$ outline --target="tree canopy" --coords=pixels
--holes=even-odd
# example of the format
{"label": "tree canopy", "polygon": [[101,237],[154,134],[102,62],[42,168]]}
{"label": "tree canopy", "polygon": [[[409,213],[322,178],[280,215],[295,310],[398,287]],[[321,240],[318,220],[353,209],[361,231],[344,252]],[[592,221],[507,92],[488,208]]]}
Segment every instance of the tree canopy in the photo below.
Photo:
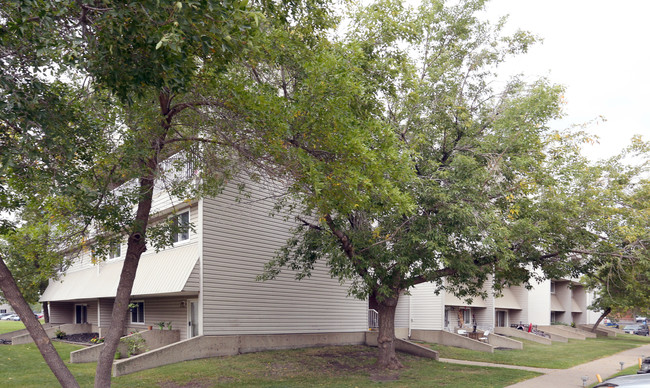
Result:
{"label": "tree canopy", "polygon": [[417,9],[405,8],[399,1],[380,1],[358,8],[342,41],[347,47],[360,49],[359,66],[365,70],[364,85],[375,88],[376,105],[375,117],[399,139],[401,154],[410,157],[406,169],[413,171],[412,179],[401,180],[399,188],[411,198],[416,207],[393,206],[370,192],[369,201],[354,209],[329,206],[315,207],[275,259],[269,263],[264,278],[272,278],[284,266],[298,271],[298,277],[309,276],[316,260],[326,260],[334,277],[351,282],[351,294],[376,301],[379,307],[379,364],[388,368],[401,366],[394,353],[394,312],[400,294],[426,281],[466,298],[484,294],[484,283],[497,290],[509,285],[529,283],[533,278],[577,275],[586,272],[602,249],[602,240],[592,229],[603,204],[595,202],[597,189],[589,186],[598,178],[597,173],[579,153],[579,144],[592,140],[579,131],[562,132],[549,128],[550,121],[561,116],[564,89],[543,79],[528,84],[517,77],[504,83],[496,79],[495,68],[509,56],[525,52],[536,39],[521,30],[511,36],[501,35],[502,20],[494,26],[476,17],[484,1],[466,1],[449,7],[440,1],[423,1]]}

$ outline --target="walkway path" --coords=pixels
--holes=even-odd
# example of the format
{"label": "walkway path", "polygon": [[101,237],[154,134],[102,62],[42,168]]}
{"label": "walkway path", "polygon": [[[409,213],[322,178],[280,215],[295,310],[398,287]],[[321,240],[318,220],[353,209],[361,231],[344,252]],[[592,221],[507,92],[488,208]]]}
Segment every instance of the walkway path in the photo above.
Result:
{"label": "walkway path", "polygon": [[638,365],[638,358],[645,356],[650,356],[650,344],[643,346],[623,351],[611,356],[606,357],[583,364],[567,369],[552,369],[510,365],[496,364],[481,362],[449,359],[441,358],[439,361],[459,364],[518,369],[543,373],[543,375],[506,387],[507,388],[574,388],[583,387],[582,376],[588,377],[585,387],[597,382],[596,374],[599,374],[604,379],[620,371],[621,367],[620,362],[624,362],[623,368],[626,368],[634,365]]}

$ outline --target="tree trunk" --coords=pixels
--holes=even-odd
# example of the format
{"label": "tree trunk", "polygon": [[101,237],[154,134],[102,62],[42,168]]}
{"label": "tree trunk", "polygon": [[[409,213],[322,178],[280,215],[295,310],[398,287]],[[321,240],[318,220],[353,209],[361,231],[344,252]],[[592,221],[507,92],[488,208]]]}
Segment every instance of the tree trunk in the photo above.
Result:
{"label": "tree trunk", "polygon": [[99,356],[94,384],[95,388],[110,388],[112,367],[114,356],[125,328],[133,284],[141,255],[146,249],[145,236],[152,202],[153,186],[153,178],[141,178],[140,183],[140,191],[141,195],[134,224],[136,230],[130,234],[127,245],[127,249],[111,317],[111,323],[102,349]]}
{"label": "tree trunk", "polygon": [[609,307],[605,309],[597,321],[594,325],[591,330],[591,332],[595,332],[598,326],[603,319],[612,311],[611,307]]}
{"label": "tree trunk", "polygon": [[42,303],[42,307],[44,323],[50,323],[49,310],[48,302],[44,302]]}
{"label": "tree trunk", "polygon": [[21,319],[47,364],[59,382],[62,387],[79,387],[79,385],[57,352],[42,326],[33,313],[29,305],[25,300],[4,261],[0,259],[0,287],[6,299]]}
{"label": "tree trunk", "polygon": [[403,366],[397,358],[395,350],[395,313],[399,294],[392,298],[386,298],[380,301],[377,301],[379,318],[378,347],[379,351],[377,364],[379,368],[386,369],[398,369]]}
{"label": "tree trunk", "polygon": [[171,97],[168,91],[163,91],[158,95],[161,112],[160,133],[153,135],[148,146],[151,153],[149,158],[143,161],[143,174],[140,178],[139,185],[139,200],[133,227],[127,242],[127,249],[113,308],[110,326],[102,349],[99,356],[94,384],[95,388],[110,388],[112,367],[114,356],[125,328],[133,284],[141,255],[146,251],[146,234],[152,203],[155,176],[159,168],[158,159],[168,132],[171,127],[172,116],[170,109]]}

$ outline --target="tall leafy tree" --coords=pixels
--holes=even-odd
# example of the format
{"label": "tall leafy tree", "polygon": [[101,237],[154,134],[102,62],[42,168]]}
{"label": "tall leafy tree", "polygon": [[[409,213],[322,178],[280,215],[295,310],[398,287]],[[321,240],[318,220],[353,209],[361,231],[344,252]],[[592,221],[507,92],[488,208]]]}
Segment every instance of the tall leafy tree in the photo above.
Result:
{"label": "tall leafy tree", "polygon": [[[158,248],[169,243],[169,227],[148,226],[154,185],[171,170],[184,167],[189,158],[199,169],[200,186],[187,184],[195,178],[171,172],[178,179],[169,186],[179,198],[215,193],[235,169],[247,165],[253,175],[269,174],[278,179],[292,178],[292,192],[326,178],[338,180],[345,190],[315,189],[320,198],[309,207],[335,193],[348,210],[358,205],[360,188],[376,185],[391,195],[399,194],[377,166],[379,161],[376,147],[393,138],[391,132],[371,131],[377,127],[371,116],[356,115],[367,102],[356,96],[354,76],[362,73],[360,68],[342,69],[346,52],[330,48],[324,35],[333,20],[324,2],[262,2],[254,12],[243,2],[225,3],[208,1],[194,2],[97,3],[67,2],[57,4],[8,1],[2,15],[4,37],[14,33],[40,51],[26,62],[41,63],[72,79],[87,77],[86,93],[104,95],[113,119],[107,148],[96,154],[81,183],[71,182],[69,195],[53,197],[49,203],[55,221],[65,226],[93,226],[94,233],[82,245],[90,247],[99,255],[115,240],[127,235],[127,250],[109,330],[98,362],[95,386],[109,387],[113,355],[124,327],[131,290],[140,257],[148,241]],[[174,155],[182,155],[178,163],[161,163]],[[75,386],[74,381],[60,379],[63,386]],[[265,34],[257,34],[261,22]],[[80,223],[69,224],[69,216]],[[16,42],[9,36],[8,46]],[[398,160],[400,155],[386,156]],[[375,166],[365,173],[366,166]]]}
{"label": "tall leafy tree", "polygon": [[[105,188],[135,178],[137,187],[121,198],[99,195],[86,202],[78,196],[71,197],[85,217],[95,218],[98,230],[108,233],[127,230],[128,246],[109,331],[98,365],[95,384],[99,387],[109,387],[113,355],[124,327],[131,290],[139,258],[146,246],[145,239],[155,179],[167,140],[174,132],[173,126],[175,118],[192,105],[186,101],[175,104],[173,99],[185,91],[204,69],[217,70],[246,49],[255,25],[255,14],[248,9],[245,2],[224,2],[205,1],[185,3],[178,1],[125,3],[105,1],[101,2],[85,2],[9,1],[4,3],[1,11],[3,52],[7,53],[5,61],[21,61],[25,74],[35,80],[43,71],[54,70],[61,77],[88,77],[93,93],[104,92],[114,96],[115,105],[143,115],[136,125],[122,126],[121,150],[114,155],[104,154],[106,170],[102,171],[100,160],[93,165],[94,178],[102,178]],[[85,210],[102,209],[103,215],[123,215],[128,201],[137,204],[136,214],[129,220],[97,217]],[[63,386],[78,386],[73,377],[58,364],[53,370]],[[7,290],[2,288],[7,299],[19,298],[17,289]],[[42,329],[35,337],[36,344],[48,340]],[[14,127],[16,133],[31,134],[27,127]],[[11,87],[10,77],[3,77],[3,87]],[[44,84],[51,95],[58,96],[48,84]],[[152,113],[151,100],[156,101],[156,113]],[[110,172],[119,172],[122,176],[115,179]],[[18,190],[15,185],[2,192]],[[10,283],[9,278],[3,276],[2,283]],[[14,110],[15,105],[7,105],[8,110]],[[107,207],[100,206],[112,199]],[[2,166],[11,165],[6,159]],[[7,143],[15,139],[7,136]],[[27,102],[19,97],[20,104]]]}
{"label": "tall leafy tree", "polygon": [[[583,183],[593,178],[585,160],[576,152],[580,142],[587,140],[581,133],[559,133],[550,129],[547,123],[561,114],[563,89],[542,79],[528,84],[516,78],[506,83],[495,83],[494,69],[510,55],[525,52],[535,39],[523,31],[507,37],[501,34],[502,22],[493,26],[476,18],[483,5],[484,1],[465,1],[453,6],[431,0],[414,9],[406,8],[398,1],[381,1],[357,9],[343,41],[351,52],[359,53],[358,62],[365,72],[360,81],[380,102],[380,112],[373,111],[384,129],[389,129],[401,140],[402,154],[410,158],[409,168],[415,178],[401,182],[401,190],[416,202],[415,208],[398,206],[378,196],[376,191],[359,191],[359,207],[337,207],[333,202],[319,203],[296,230],[294,236],[268,267],[264,278],[272,278],[284,265],[299,271],[298,277],[308,276],[317,260],[326,260],[334,276],[352,283],[350,291],[355,297],[373,299],[379,308],[379,366],[389,368],[400,368],[394,346],[394,315],[400,294],[421,283],[432,282],[462,297],[481,296],[483,284],[489,279],[496,291],[511,284],[525,283],[540,272],[551,277],[582,272],[599,239],[589,229],[597,207]],[[311,186],[306,195],[316,193],[325,180]]]}
{"label": "tall leafy tree", "polygon": [[598,189],[598,195],[593,199],[602,205],[600,216],[595,219],[591,229],[603,242],[598,253],[607,253],[595,259],[591,270],[583,276],[583,280],[597,295],[590,308],[602,313],[593,327],[594,331],[602,320],[610,314],[630,312],[647,313],[650,303],[650,183],[648,176],[650,156],[648,144],[637,137],[631,146],[620,155],[603,162],[599,167],[599,179],[591,184]]}

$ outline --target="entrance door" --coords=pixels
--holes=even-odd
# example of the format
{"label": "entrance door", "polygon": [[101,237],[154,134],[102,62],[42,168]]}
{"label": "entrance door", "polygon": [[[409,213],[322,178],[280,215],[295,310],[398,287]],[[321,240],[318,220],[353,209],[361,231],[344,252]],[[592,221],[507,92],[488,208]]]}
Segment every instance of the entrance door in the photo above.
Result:
{"label": "entrance door", "polygon": [[499,327],[503,327],[507,326],[507,312],[502,310],[500,311],[496,311],[496,326]]}
{"label": "entrance door", "polygon": [[76,306],[75,304],[75,324],[80,324],[87,323],[87,306],[85,305],[81,305],[77,304]]}
{"label": "entrance door", "polygon": [[187,307],[188,305],[188,318],[187,337],[191,338],[199,335],[199,327],[198,300],[188,300]]}

